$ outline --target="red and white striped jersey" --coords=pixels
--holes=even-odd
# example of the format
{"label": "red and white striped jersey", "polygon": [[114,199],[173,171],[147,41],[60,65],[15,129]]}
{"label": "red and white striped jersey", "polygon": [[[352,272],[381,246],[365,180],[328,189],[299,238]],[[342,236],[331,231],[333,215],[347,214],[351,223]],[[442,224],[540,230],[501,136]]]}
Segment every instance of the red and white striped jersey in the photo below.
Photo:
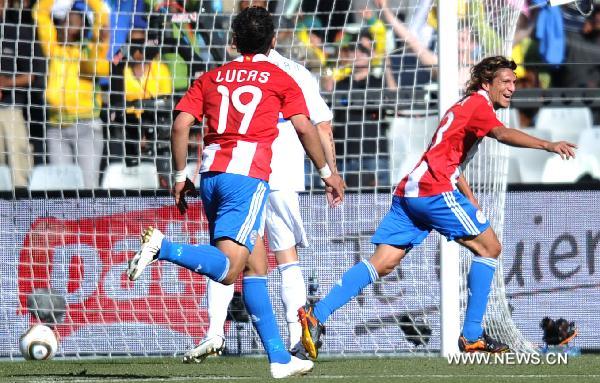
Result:
{"label": "red and white striped jersey", "polygon": [[271,146],[278,134],[278,119],[280,111],[286,119],[298,114],[309,115],[303,93],[295,81],[286,73],[275,65],[269,62],[264,54],[240,56],[235,60],[205,73],[193,84],[178,104],[176,110],[186,112],[192,115],[200,122],[205,115],[207,128],[204,140],[203,156],[200,172],[215,171],[245,175],[267,181],[271,172],[270,164],[272,156]]}
{"label": "red and white striped jersey", "polygon": [[454,190],[456,186],[456,181],[460,173],[460,165],[466,165],[476,152],[479,143],[492,129],[504,125],[498,119],[488,95],[484,90],[480,91],[464,98],[449,109],[442,119],[436,131],[428,148],[411,173],[404,177],[396,188],[394,195],[405,197],[420,197],[431,196]]}

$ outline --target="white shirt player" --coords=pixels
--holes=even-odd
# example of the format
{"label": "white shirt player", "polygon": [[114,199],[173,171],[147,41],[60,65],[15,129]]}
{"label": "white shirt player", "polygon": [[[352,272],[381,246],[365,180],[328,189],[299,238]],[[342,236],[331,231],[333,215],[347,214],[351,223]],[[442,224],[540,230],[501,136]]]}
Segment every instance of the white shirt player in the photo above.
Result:
{"label": "white shirt player", "polygon": [[[271,190],[305,191],[304,167],[305,153],[293,125],[288,121],[278,123],[279,134],[272,145],[273,154],[271,164],[272,171],[269,183]],[[284,57],[272,48],[268,55],[268,61],[276,65],[294,79],[301,89],[306,102],[312,123],[316,124],[332,120],[333,114],[321,96],[318,83],[305,67],[289,59]]]}

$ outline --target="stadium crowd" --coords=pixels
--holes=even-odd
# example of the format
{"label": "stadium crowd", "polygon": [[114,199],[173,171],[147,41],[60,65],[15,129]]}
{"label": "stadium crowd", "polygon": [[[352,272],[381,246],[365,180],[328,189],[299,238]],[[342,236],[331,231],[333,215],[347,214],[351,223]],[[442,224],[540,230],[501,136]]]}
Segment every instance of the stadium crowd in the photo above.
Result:
{"label": "stadium crowd", "polygon": [[[194,80],[205,71],[235,57],[238,53],[228,44],[231,15],[251,4],[248,0],[182,0],[166,2],[153,0],[0,0],[0,164],[11,167],[12,187],[27,187],[32,168],[37,165],[74,163],[81,168],[84,188],[108,187],[103,176],[111,165],[120,164],[128,171],[148,162],[156,166],[160,188],[170,185],[171,156],[169,152],[169,139],[173,105]],[[393,183],[388,138],[391,119],[404,112],[398,105],[404,89],[427,92],[435,82],[437,74],[436,21],[434,0],[408,1],[388,0],[356,1],[306,0],[297,9],[283,1],[254,0],[251,5],[267,7],[276,16],[278,50],[285,56],[305,64],[318,80],[334,112],[334,134],[339,168],[351,189],[389,186]],[[596,5],[592,15],[584,17],[570,7],[523,9],[517,26],[512,57],[518,64],[518,88],[526,89],[586,88],[597,91],[600,87],[600,6]],[[458,77],[462,84],[476,55],[498,39],[486,22],[477,22],[475,30],[466,27],[459,29],[459,56],[463,65]],[[520,127],[536,127],[538,106],[517,107],[519,112],[514,121]],[[484,13],[486,0],[459,7],[459,12],[476,19]],[[585,107],[593,113],[592,126],[600,123],[600,107]],[[199,127],[190,133],[198,138],[203,133]],[[314,176],[313,187],[321,187],[319,178]],[[477,44],[474,34],[487,37]],[[202,149],[196,144],[191,153],[197,153]],[[540,1],[528,0],[529,5]]]}

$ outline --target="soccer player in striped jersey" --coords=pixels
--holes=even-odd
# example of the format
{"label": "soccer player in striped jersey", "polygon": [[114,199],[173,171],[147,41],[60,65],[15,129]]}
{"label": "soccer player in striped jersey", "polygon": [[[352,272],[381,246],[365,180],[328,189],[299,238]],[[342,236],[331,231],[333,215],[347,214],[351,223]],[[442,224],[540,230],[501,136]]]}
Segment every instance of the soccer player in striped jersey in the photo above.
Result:
{"label": "soccer player in striped jersey", "polygon": [[476,150],[479,143],[486,136],[512,146],[544,150],[555,153],[566,159],[574,156],[575,145],[565,141],[551,142],[536,138],[518,130],[505,127],[496,117],[495,110],[508,107],[515,88],[515,63],[501,56],[485,58],[473,67],[466,91],[466,96],[449,109],[441,120],[429,146],[416,166],[399,184],[394,193],[391,209],[381,222],[372,238],[376,250],[371,258],[358,263],[347,271],[322,300],[299,310],[300,321],[303,327],[302,342],[311,358],[316,358],[320,347],[323,324],[332,313],[357,295],[366,286],[393,271],[410,249],[423,241],[433,228],[450,240],[454,240],[474,253],[468,280],[469,295],[462,333],[458,341],[460,350],[464,352],[505,352],[509,346],[489,337],[481,326],[501,246],[487,219],[479,208],[477,201],[461,172]]}
{"label": "soccer player in striped jersey", "polygon": [[267,56],[274,39],[274,25],[270,14],[264,8],[252,7],[239,13],[232,23],[233,41],[241,55],[238,59],[203,74],[191,87],[175,108],[179,113],[173,124],[171,142],[175,172],[174,196],[176,205],[183,214],[187,210],[186,194],[197,194],[192,183],[185,174],[188,141],[190,127],[205,117],[207,126],[201,168],[200,194],[209,224],[210,245],[191,245],[171,242],[158,230],[151,227],[142,234],[142,246],[130,263],[128,275],[131,280],[136,280],[148,265],[157,260],[169,261],[224,284],[232,284],[244,269],[243,294],[246,307],[268,356],[271,374],[276,379],[307,373],[312,369],[312,362],[294,357],[287,351],[280,336],[266,286],[267,261],[264,253],[249,257],[257,241],[261,242],[262,215],[269,191],[268,182],[272,152],[271,145],[278,134],[277,123],[280,112],[291,121],[306,152],[318,169],[325,184],[331,189],[332,199],[338,204],[343,198],[343,181],[337,173],[332,173],[327,165],[317,130],[308,118],[309,114],[301,89],[289,75],[268,60]]}
{"label": "soccer player in striped jersey", "polygon": [[[293,355],[303,351],[300,344],[301,328],[296,312],[306,303],[307,297],[305,284],[298,258],[297,247],[308,247],[308,241],[300,212],[298,192],[305,190],[305,179],[304,166],[305,152],[291,123],[280,116],[278,127],[279,135],[273,143],[272,172],[269,180],[270,192],[266,207],[265,221],[270,247],[274,252],[281,278],[281,295],[288,327],[288,345]],[[331,125],[333,114],[320,94],[318,83],[306,68],[271,49],[268,55],[268,61],[276,65],[290,75],[301,88],[308,107],[311,120],[318,130],[328,166],[335,171],[335,150]],[[224,285],[209,279],[207,283],[207,297],[209,320],[210,324],[205,337],[198,346],[185,353],[183,362],[202,362],[208,355],[221,353],[225,346],[225,338],[224,327],[227,316],[227,310],[234,293],[234,285]],[[264,247],[257,244],[254,251],[264,251]]]}

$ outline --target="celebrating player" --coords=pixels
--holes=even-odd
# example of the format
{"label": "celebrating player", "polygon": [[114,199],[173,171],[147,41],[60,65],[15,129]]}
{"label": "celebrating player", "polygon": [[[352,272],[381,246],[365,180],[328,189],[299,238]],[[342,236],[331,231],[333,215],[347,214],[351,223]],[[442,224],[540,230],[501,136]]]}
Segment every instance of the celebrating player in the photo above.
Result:
{"label": "celebrating player", "polygon": [[[290,122],[280,118],[279,135],[273,144],[272,171],[269,181],[270,191],[266,207],[266,225],[270,248],[274,251],[281,277],[281,295],[288,327],[289,349],[300,343],[301,327],[297,318],[297,312],[306,302],[306,287],[298,261],[296,246],[306,247],[308,242],[300,213],[298,191],[304,190],[304,163],[305,153]],[[317,127],[328,165],[331,169],[335,169],[335,150],[331,127],[332,113],[319,93],[319,86],[308,70],[294,61],[287,59],[271,48],[267,59],[290,75],[302,89],[312,121]],[[184,362],[201,362],[209,355],[222,352],[225,342],[224,327],[227,315],[227,310],[234,293],[234,285],[224,285],[208,279],[207,297],[210,325],[205,337],[199,345],[184,355]],[[254,251],[264,251],[264,247],[257,244]]]}
{"label": "celebrating player", "polygon": [[563,158],[574,157],[574,145],[565,141],[550,142],[533,137],[518,130],[507,128],[496,118],[495,109],[508,107],[515,88],[515,63],[501,56],[487,57],[473,67],[466,91],[466,96],[448,110],[442,119],[428,148],[414,169],[400,182],[395,191],[390,211],[383,219],[372,238],[376,248],[371,260],[364,260],[349,269],[322,300],[299,310],[299,317],[303,328],[302,343],[311,357],[316,359],[325,321],[335,311],[357,295],[364,287],[391,272],[400,262],[409,250],[423,241],[432,229],[472,251],[474,255],[468,277],[469,297],[461,336],[458,341],[460,350],[464,352],[503,352],[508,350],[508,346],[490,337],[482,328],[482,321],[501,246],[487,219],[480,210],[477,202],[465,179],[460,173],[475,152],[481,139],[486,136],[512,146],[545,150],[559,154]]}
{"label": "celebrating player", "polygon": [[268,355],[272,377],[280,378],[306,373],[312,369],[312,362],[292,357],[284,346],[280,336],[266,286],[267,261],[265,255],[249,257],[256,242],[260,240],[261,218],[269,191],[268,180],[270,172],[271,146],[278,133],[277,126],[279,112],[293,124],[305,150],[317,168],[325,184],[330,187],[334,204],[343,200],[343,181],[327,165],[317,131],[308,118],[309,114],[302,92],[296,83],[287,73],[268,61],[267,56],[274,39],[274,28],[271,16],[264,8],[252,7],[239,13],[233,21],[233,41],[241,55],[238,59],[205,73],[192,86],[176,107],[179,113],[173,124],[171,141],[175,171],[174,197],[176,205],[183,214],[187,210],[186,194],[197,195],[192,183],[185,174],[188,139],[190,127],[205,116],[207,125],[201,168],[201,195],[209,226],[211,245],[191,245],[171,242],[158,230],[150,227],[142,234],[142,246],[130,263],[128,274],[131,280],[137,279],[148,265],[157,260],[166,260],[225,284],[232,284],[244,269],[243,292],[245,304]]}

